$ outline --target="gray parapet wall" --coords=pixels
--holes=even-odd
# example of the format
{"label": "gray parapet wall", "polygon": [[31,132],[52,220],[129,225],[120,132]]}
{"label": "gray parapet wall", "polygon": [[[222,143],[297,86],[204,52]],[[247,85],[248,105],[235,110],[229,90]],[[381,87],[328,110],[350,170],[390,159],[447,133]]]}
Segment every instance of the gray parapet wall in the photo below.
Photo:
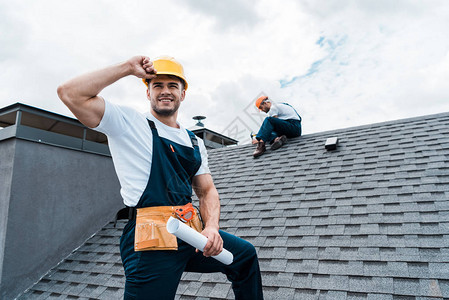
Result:
{"label": "gray parapet wall", "polygon": [[[12,299],[32,285],[114,217],[115,212],[124,205],[119,192],[120,188],[110,155],[75,149],[54,143],[39,142],[39,139],[24,139],[13,136],[0,141],[0,299]],[[8,127],[22,126],[17,124]]]}

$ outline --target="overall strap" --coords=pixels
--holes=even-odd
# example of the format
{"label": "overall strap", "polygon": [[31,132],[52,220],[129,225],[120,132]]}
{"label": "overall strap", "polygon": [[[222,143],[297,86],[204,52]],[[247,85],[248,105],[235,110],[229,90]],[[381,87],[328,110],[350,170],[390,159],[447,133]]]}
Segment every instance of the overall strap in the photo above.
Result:
{"label": "overall strap", "polygon": [[149,125],[151,129],[156,129],[156,127],[153,121],[152,121],[148,119],[147,120]]}
{"label": "overall strap", "polygon": [[289,106],[293,109],[299,118],[299,121],[303,120],[302,119],[301,117],[293,106],[285,102],[281,103],[288,106]]}
{"label": "overall strap", "polygon": [[[188,130],[186,130],[190,137],[193,149],[194,148],[196,147],[194,146],[198,146],[198,141],[196,135],[192,132]],[[156,127],[153,121],[147,119],[149,125],[152,130],[154,130],[153,129],[157,131]]]}
{"label": "overall strap", "polygon": [[198,141],[196,135],[192,132],[188,130],[185,131],[187,131],[189,135],[191,140],[192,146],[194,148],[198,146]]}

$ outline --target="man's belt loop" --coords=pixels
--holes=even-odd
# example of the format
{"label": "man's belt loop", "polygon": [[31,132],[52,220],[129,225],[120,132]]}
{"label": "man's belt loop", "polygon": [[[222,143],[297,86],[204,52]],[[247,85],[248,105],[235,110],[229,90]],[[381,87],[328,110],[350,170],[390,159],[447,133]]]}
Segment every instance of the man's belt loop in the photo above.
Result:
{"label": "man's belt loop", "polygon": [[136,219],[136,217],[137,209],[134,207],[127,207],[120,209],[116,214],[116,216],[114,222],[114,229],[116,226],[117,220],[128,219],[128,220],[132,220]]}
{"label": "man's belt loop", "polygon": [[128,218],[129,220],[133,220],[137,218],[136,217],[137,209],[134,207],[128,207],[129,209]]}

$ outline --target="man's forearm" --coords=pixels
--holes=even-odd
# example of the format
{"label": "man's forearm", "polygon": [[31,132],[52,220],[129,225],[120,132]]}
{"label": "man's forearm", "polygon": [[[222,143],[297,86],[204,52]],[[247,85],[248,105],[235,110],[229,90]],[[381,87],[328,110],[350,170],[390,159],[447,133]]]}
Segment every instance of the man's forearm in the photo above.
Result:
{"label": "man's forearm", "polygon": [[106,87],[112,84],[122,78],[129,75],[133,75],[139,78],[153,79],[157,74],[150,59],[144,56],[135,56],[124,62],[76,77],[59,86],[57,90],[59,97],[78,119],[85,125],[89,127],[94,127],[99,124],[103,116],[105,109],[105,104],[103,99],[97,95]]}
{"label": "man's forearm", "polygon": [[201,216],[203,220],[205,227],[210,227],[214,228],[218,230],[219,229],[220,207],[219,197],[218,193],[215,188],[214,190],[208,192],[207,194],[200,198],[200,206]]}
{"label": "man's forearm", "polygon": [[131,69],[128,62],[124,62],[119,64],[95,71],[76,77],[70,80],[58,87],[57,92],[59,97],[62,101],[83,124],[89,127],[96,127],[100,122],[104,114],[105,106],[103,99],[97,95],[106,87],[112,84],[121,78],[131,74],[130,71]]}
{"label": "man's forearm", "polygon": [[214,228],[218,230],[219,226],[220,210],[220,204],[218,191],[216,189],[210,174],[203,174],[194,177],[193,182],[193,187],[198,198],[201,212],[201,216],[206,227]]}
{"label": "man's forearm", "polygon": [[205,227],[201,233],[209,239],[204,249],[204,256],[210,256],[217,255],[223,250],[223,241],[219,233],[220,204],[218,192],[209,173],[198,175],[193,178],[193,187],[197,196],[198,196],[199,200],[201,214]]}
{"label": "man's forearm", "polygon": [[95,71],[74,78],[61,85],[58,89],[58,94],[63,102],[67,104],[76,104],[90,99],[96,96],[106,87],[112,84],[118,80],[126,76],[131,74],[131,68],[128,62],[124,62],[119,64]]}

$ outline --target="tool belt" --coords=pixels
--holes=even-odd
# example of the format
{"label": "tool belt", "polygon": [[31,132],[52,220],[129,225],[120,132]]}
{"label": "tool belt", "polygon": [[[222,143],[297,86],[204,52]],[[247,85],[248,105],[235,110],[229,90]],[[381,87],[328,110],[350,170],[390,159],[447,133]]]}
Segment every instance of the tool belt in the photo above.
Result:
{"label": "tool belt", "polygon": [[[139,208],[132,208],[124,209],[121,215],[122,219],[126,215],[131,220],[136,219],[134,251],[160,250],[177,250],[178,248],[176,236],[168,232],[166,228],[166,223],[170,217],[178,218],[187,225],[199,232],[203,231],[203,225],[197,210],[193,208],[192,204],[188,203],[187,205],[181,206],[162,206]],[[116,217],[120,219],[119,212]],[[185,215],[187,213],[187,220]]]}

